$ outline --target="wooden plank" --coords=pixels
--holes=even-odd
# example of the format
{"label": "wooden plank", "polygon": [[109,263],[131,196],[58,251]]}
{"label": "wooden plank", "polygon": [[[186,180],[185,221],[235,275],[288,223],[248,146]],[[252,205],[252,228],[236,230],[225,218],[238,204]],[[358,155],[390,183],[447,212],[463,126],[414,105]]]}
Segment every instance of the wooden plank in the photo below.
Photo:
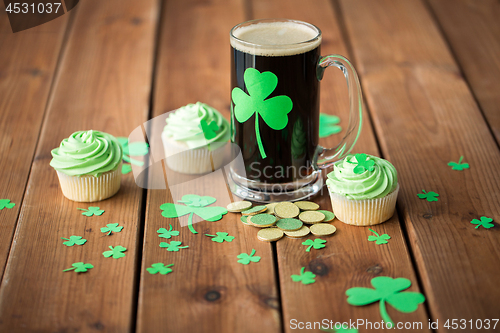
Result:
{"label": "wooden plank", "polygon": [[498,93],[500,89],[500,62],[498,58],[500,51],[500,20],[500,2],[496,0],[475,1],[471,0],[463,0],[453,1],[449,0],[439,1],[431,0],[429,2],[443,30],[457,60],[496,138],[497,143],[500,143],[500,97]]}
{"label": "wooden plank", "polygon": [[[371,232],[366,228],[349,226],[337,220],[333,223],[337,228],[336,235],[322,238],[327,240],[326,247],[318,251],[305,252],[304,239],[298,240],[285,238],[277,242],[277,249],[282,300],[284,328],[286,332],[295,332],[299,322],[321,322],[326,319],[341,323],[363,319],[372,323],[381,321],[379,306],[375,304],[364,307],[356,307],[347,305],[345,291],[352,287],[370,287],[370,280],[377,276],[404,277],[410,279],[414,285],[409,290],[418,291],[418,285],[398,218],[397,213],[384,224],[372,228],[381,234],[386,233],[392,237],[387,245],[377,245],[367,240]],[[336,11],[329,0],[316,1],[314,6],[299,0],[292,0],[271,2],[260,0],[253,1],[254,17],[284,17],[301,20],[314,24],[323,31],[322,54],[340,54],[350,57],[342,36]],[[340,116],[345,127],[348,121],[349,105],[345,80],[340,70],[332,69],[326,71],[321,88],[321,112]],[[355,152],[363,152],[380,156],[372,129],[370,119],[365,111],[363,120],[364,124],[361,136],[355,148]],[[422,322],[423,331],[428,331],[426,326],[427,318],[424,307],[420,306],[417,312],[405,315],[389,308],[389,314],[395,322]],[[316,274],[316,284],[304,285],[292,281],[290,275],[300,273],[301,266]],[[323,193],[314,200],[324,209],[332,210],[328,192],[325,186]],[[342,138],[338,135],[320,140],[320,144],[330,148]],[[359,331],[371,331],[368,326],[361,325]]]}
{"label": "wooden plank", "polygon": [[[358,66],[361,70],[363,86],[384,154],[390,158],[399,172],[401,188],[399,206],[406,225],[433,319],[440,319],[440,331],[446,331],[442,326],[447,319],[490,319],[497,317],[500,294],[497,282],[500,271],[500,247],[498,225],[491,229],[476,229],[468,222],[483,215],[500,221],[500,175],[496,169],[500,162],[500,153],[472,96],[449,52],[427,8],[420,1],[381,1],[357,0],[353,1],[341,1],[342,7]],[[470,165],[470,170],[454,171],[446,164],[450,161],[457,161],[462,154]],[[416,197],[423,189],[440,193],[439,202],[427,202]],[[467,331],[477,331],[468,326]]]}
{"label": "wooden plank", "polygon": [[[177,200],[172,197],[172,184],[177,181],[176,191],[185,194],[209,195],[218,199],[215,205],[226,206],[229,198],[225,183],[222,178],[197,183],[195,191],[185,183],[180,183],[177,179],[169,178],[170,190],[149,190],[148,194],[143,261],[138,308],[138,332],[168,331],[173,332],[279,332],[281,325],[278,294],[271,245],[257,240],[253,231],[238,221],[239,214],[227,214],[218,222],[201,222],[193,225],[199,234],[193,234],[176,219],[167,219],[161,216],[160,204]],[[216,0],[208,2],[195,1],[167,1],[163,12],[154,101],[154,117],[187,104],[202,101],[218,109],[229,119],[230,87],[230,61],[229,32],[233,25],[245,20],[243,1],[230,1]],[[171,241],[159,238],[156,231],[161,227],[168,227],[170,223],[181,234],[175,239],[190,247],[179,252],[169,252],[159,247],[160,241]],[[149,274],[145,269],[158,261],[167,264],[174,263],[174,272],[166,276]],[[243,252],[250,253],[254,248],[261,261],[247,266],[237,263],[237,255]],[[219,230],[236,237],[231,243],[214,243],[205,233],[213,234]],[[149,138],[153,151],[154,139],[159,145],[160,132],[164,125],[164,121],[155,128]],[[150,173],[150,178],[163,173],[161,164],[157,164]]]}
{"label": "wooden plank", "polygon": [[6,11],[0,11],[0,160],[0,199],[9,199],[17,205],[10,209],[4,209],[0,211],[0,277],[2,276],[13,236],[28,177],[50,90],[67,23],[67,15],[58,19],[26,31],[14,34],[11,30]]}
{"label": "wooden plank", "polygon": [[[136,186],[131,175],[123,177],[122,186],[118,194],[111,199],[92,204],[76,203],[65,199],[60,191],[55,171],[49,166],[51,149],[58,146],[61,140],[76,130],[89,129],[101,130],[119,136],[125,136],[147,119],[153,62],[157,2],[128,0],[89,1],[79,3],[58,75],[40,138],[16,232],[14,242],[0,290],[0,332],[86,332],[100,330],[108,332],[130,332],[134,321],[136,288],[135,280],[138,254],[141,202],[143,190]],[[126,257],[117,260],[102,257],[109,245],[121,245],[127,247]],[[61,238],[79,234],[89,241],[83,246],[65,247]],[[80,261],[93,264],[94,268],[84,274],[61,271]],[[106,211],[101,217],[84,217],[78,209],[93,205],[98,206]],[[112,222],[119,222],[124,228],[122,232],[104,237],[99,229]]]}

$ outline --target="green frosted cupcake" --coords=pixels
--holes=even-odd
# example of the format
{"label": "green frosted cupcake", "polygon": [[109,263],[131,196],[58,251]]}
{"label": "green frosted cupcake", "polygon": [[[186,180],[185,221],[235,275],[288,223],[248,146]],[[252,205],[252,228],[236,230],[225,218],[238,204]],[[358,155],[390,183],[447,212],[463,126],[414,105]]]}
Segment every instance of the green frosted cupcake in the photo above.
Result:
{"label": "green frosted cupcake", "polygon": [[63,194],[70,200],[81,202],[92,202],[106,199],[117,193],[120,187],[121,179],[121,175],[122,149],[116,138],[109,134],[97,131],[90,130],[88,131],[79,131],[70,135],[70,137],[63,140],[58,148],[53,149],[51,153],[53,157],[50,164],[56,171],[58,176]]}
{"label": "green frosted cupcake", "polygon": [[170,113],[161,136],[165,152],[166,161],[169,168],[177,172],[191,174],[200,174],[213,171],[213,169],[218,169],[222,165],[224,156],[224,145],[229,140],[230,134],[229,122],[215,109],[201,102],[194,104],[189,104]]}
{"label": "green frosted cupcake", "polygon": [[397,171],[391,163],[381,158],[365,154],[358,154],[354,155],[349,155],[344,159],[334,164],[334,170],[328,174],[328,178],[326,183],[329,190],[333,211],[338,219],[343,222],[348,224],[360,226],[367,226],[381,223],[389,219],[394,214],[397,196],[399,189]]}

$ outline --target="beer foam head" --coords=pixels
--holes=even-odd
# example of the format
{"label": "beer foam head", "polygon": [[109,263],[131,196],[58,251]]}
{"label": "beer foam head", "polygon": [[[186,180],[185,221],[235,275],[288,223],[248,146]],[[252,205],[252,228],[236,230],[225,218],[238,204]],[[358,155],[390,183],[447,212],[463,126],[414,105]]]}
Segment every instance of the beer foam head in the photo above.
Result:
{"label": "beer foam head", "polygon": [[238,50],[247,53],[264,56],[283,56],[299,54],[312,50],[319,46],[321,42],[321,32],[313,26],[306,23],[291,21],[285,21],[281,22],[277,21],[265,22],[254,23],[249,25],[236,26],[232,31],[231,45]]}

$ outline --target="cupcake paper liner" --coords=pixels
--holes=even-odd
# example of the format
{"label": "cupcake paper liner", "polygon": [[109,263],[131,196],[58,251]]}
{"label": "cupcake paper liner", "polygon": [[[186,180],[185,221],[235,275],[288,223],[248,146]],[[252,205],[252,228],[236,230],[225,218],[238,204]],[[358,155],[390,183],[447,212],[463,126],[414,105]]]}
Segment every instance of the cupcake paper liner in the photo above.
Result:
{"label": "cupcake paper liner", "polygon": [[208,147],[203,147],[192,149],[188,148],[188,147],[169,139],[162,135],[162,140],[165,152],[166,162],[170,169],[177,172],[187,174],[200,174],[212,172],[211,155],[212,157],[215,170],[221,167],[224,157],[224,145],[221,147],[213,150],[209,150]]}
{"label": "cupcake paper liner", "polygon": [[329,191],[332,204],[332,209],[338,219],[344,223],[359,226],[369,226],[379,224],[391,218],[395,210],[396,201],[399,190],[399,183],[395,190],[384,197],[375,199],[355,200],[349,199],[344,196]]}
{"label": "cupcake paper liner", "polygon": [[79,202],[93,202],[106,199],[117,193],[120,187],[121,181],[121,162],[116,169],[102,174],[98,178],[91,175],[77,176],[70,176],[56,170],[59,180],[62,192],[65,197],[71,200]]}

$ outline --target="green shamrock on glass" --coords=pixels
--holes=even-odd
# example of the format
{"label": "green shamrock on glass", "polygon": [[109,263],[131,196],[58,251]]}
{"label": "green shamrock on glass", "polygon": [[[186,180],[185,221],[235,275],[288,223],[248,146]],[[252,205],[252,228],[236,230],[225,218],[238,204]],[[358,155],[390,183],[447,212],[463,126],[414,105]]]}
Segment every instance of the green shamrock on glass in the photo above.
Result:
{"label": "green shamrock on glass", "polygon": [[122,174],[126,174],[132,171],[131,164],[132,164],[139,166],[144,166],[144,161],[140,160],[133,159],[132,156],[144,156],[148,154],[149,150],[149,145],[144,142],[137,142],[129,143],[128,137],[116,137],[121,146],[123,151],[123,161],[130,163],[130,164],[124,163],[122,165]]}
{"label": "green shamrock on glass", "polygon": [[[237,24],[230,32],[231,56],[231,140],[243,153],[241,167],[231,167],[230,188],[233,192],[246,198],[269,201],[289,201],[317,193],[323,186],[321,170],[344,158],[352,150],[361,130],[362,99],[359,81],[354,68],[345,57],[338,55],[320,56],[322,37],[320,29],[311,24],[295,20],[277,19],[260,19]],[[336,67],[342,70],[347,82],[350,102],[350,114],[345,137],[332,150],[318,145],[319,137],[325,137],[339,131],[338,118],[325,115],[320,118],[319,98],[320,82],[327,67]],[[285,183],[294,185],[281,186]]]}
{"label": "green shamrock on glass", "polygon": [[237,87],[232,90],[232,98],[234,105],[234,114],[237,121],[244,124],[251,116],[255,114],[255,133],[260,154],[263,160],[267,157],[265,152],[260,134],[259,121],[259,115],[269,127],[275,130],[282,130],[288,123],[288,113],[292,110],[293,106],[292,100],[287,96],[277,96],[268,98],[271,93],[276,89],[278,82],[277,76],[271,72],[260,72],[256,69],[252,68],[246,68],[244,75],[245,86],[249,93],[249,96],[241,89]]}
{"label": "green shamrock on glass", "polygon": [[357,306],[361,306],[370,304],[379,301],[381,317],[389,328],[389,323],[394,328],[394,323],[387,313],[386,304],[387,303],[391,305],[396,309],[404,313],[408,313],[416,311],[419,305],[425,301],[425,297],[421,293],[415,292],[401,292],[411,286],[411,281],[405,278],[398,278],[394,279],[390,277],[380,276],[372,279],[371,284],[375,289],[359,287],[351,288],[346,291],[346,295],[348,296],[347,302],[352,305]]}
{"label": "green shamrock on glass", "polygon": [[186,205],[181,205],[170,203],[165,203],[160,206],[163,216],[167,218],[173,218],[188,215],[188,229],[194,234],[199,233],[194,229],[192,219],[195,214],[205,220],[213,222],[219,220],[228,212],[226,208],[215,206],[207,207],[217,201],[215,198],[208,196],[201,196],[192,194],[188,194],[183,196],[179,202],[183,203]]}

